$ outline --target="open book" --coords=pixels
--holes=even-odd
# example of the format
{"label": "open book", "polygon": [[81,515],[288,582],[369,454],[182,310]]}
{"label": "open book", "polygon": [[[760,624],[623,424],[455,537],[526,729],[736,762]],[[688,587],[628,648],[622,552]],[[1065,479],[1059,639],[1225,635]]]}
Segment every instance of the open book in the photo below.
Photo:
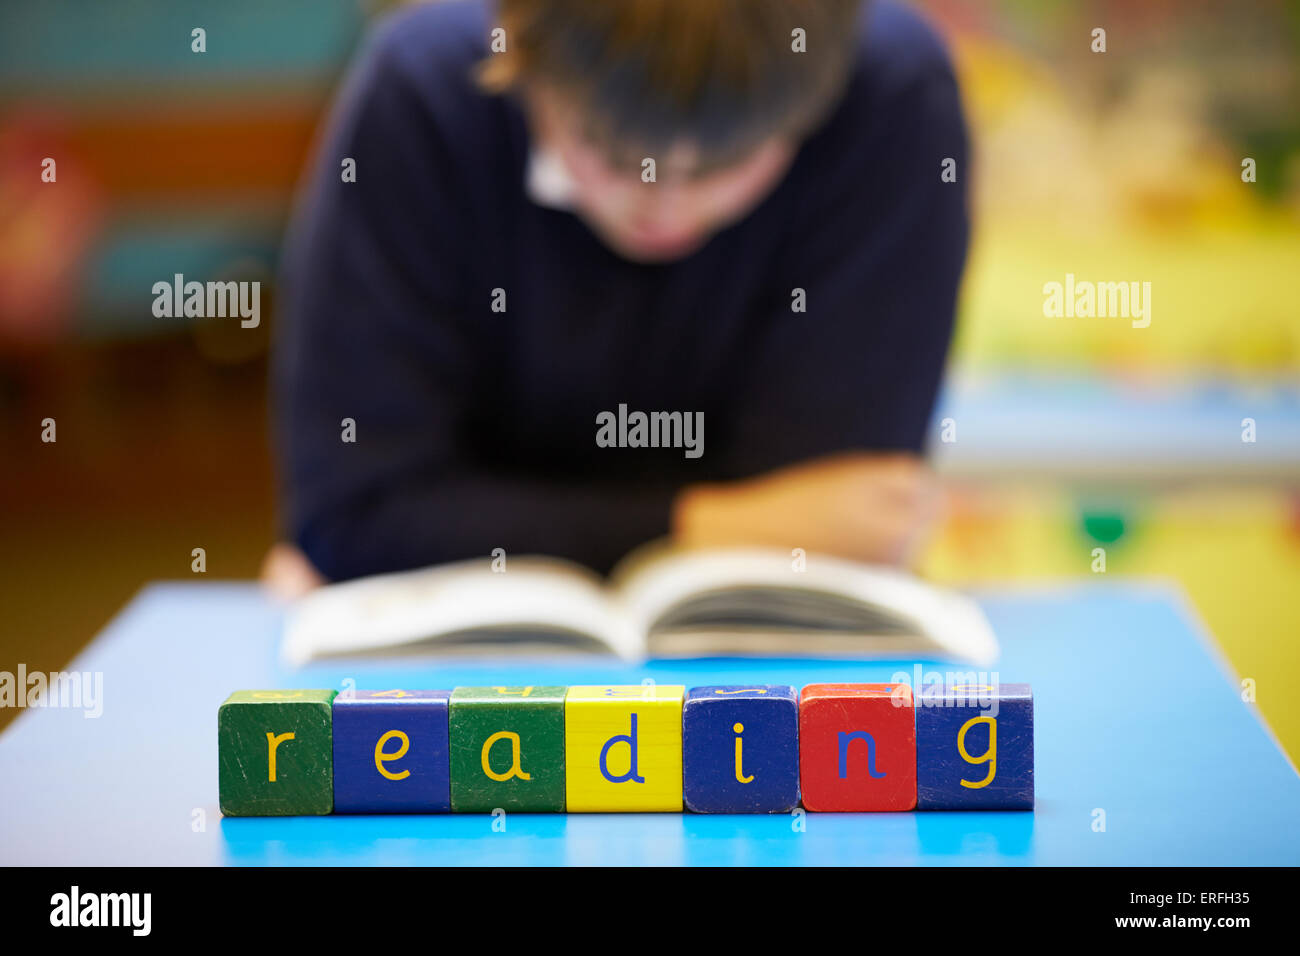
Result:
{"label": "open book", "polygon": [[681,551],[653,545],[634,552],[615,569],[608,582],[584,567],[554,558],[508,557],[502,572],[490,557],[324,586],[297,602],[290,611],[281,651],[287,663],[297,666],[321,657],[352,654],[451,653],[495,654],[611,653],[630,660],[658,657],[753,656],[942,659],[986,665],[997,656],[997,644],[986,618],[970,598],[931,586],[904,572],[820,556],[796,558],[789,553],[756,549]]}

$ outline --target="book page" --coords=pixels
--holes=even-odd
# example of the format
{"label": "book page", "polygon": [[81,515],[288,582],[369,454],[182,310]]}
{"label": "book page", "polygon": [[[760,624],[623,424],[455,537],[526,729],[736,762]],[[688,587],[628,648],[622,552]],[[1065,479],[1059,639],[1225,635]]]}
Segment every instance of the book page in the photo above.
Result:
{"label": "book page", "polygon": [[989,663],[996,657],[997,643],[985,616],[975,603],[963,595],[927,584],[906,571],[808,554],[800,571],[790,553],[752,548],[679,551],[660,544],[634,552],[615,572],[614,587],[624,613],[643,630],[651,654],[682,654],[695,639],[698,653],[788,653],[926,655]]}
{"label": "book page", "polygon": [[591,650],[594,645],[628,659],[641,655],[641,637],[614,611],[598,575],[578,565],[552,558],[511,557],[504,572],[494,572],[487,558],[327,585],[303,598],[291,608],[281,649],[287,662],[296,666],[321,656],[381,651],[465,652],[503,653],[522,649]]}

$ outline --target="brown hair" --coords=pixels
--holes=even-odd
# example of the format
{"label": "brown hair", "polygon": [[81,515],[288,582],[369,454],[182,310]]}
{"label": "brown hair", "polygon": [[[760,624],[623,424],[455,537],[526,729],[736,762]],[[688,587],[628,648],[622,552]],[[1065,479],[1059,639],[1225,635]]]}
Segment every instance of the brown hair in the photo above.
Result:
{"label": "brown hair", "polygon": [[[589,120],[588,134],[615,156],[641,149],[661,149],[683,139],[697,146],[706,165],[720,164],[738,157],[773,134],[800,138],[815,126],[837,100],[852,62],[861,0],[498,0],[499,24],[505,28],[506,50],[491,55],[480,65],[479,82],[487,91],[502,92],[535,80],[551,86],[585,112]],[[807,52],[794,52],[794,29],[803,29]]]}

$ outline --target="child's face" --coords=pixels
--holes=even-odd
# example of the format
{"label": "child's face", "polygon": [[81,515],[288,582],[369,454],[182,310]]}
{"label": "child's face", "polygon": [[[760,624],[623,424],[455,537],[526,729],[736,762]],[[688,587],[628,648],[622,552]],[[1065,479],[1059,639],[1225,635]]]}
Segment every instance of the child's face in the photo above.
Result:
{"label": "child's face", "polygon": [[605,150],[587,141],[578,117],[555,96],[535,89],[528,97],[533,135],[539,147],[552,152],[561,161],[573,183],[572,199],[577,211],[606,244],[628,259],[645,262],[663,262],[683,257],[703,245],[713,234],[747,214],[780,182],[796,151],[793,144],[782,138],[771,137],[736,163],[701,173],[695,151],[688,145],[678,146],[665,155],[655,156],[655,182],[644,182],[641,165],[630,167],[612,164]]}

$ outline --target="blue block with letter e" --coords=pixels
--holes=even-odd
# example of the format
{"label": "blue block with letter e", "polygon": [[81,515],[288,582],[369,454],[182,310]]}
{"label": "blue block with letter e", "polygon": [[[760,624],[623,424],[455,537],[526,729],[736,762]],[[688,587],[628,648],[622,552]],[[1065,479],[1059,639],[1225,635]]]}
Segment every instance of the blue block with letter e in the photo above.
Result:
{"label": "blue block with letter e", "polygon": [[340,813],[450,812],[449,690],[389,690],[385,691],[356,691],[336,696],[333,706],[334,811]]}

